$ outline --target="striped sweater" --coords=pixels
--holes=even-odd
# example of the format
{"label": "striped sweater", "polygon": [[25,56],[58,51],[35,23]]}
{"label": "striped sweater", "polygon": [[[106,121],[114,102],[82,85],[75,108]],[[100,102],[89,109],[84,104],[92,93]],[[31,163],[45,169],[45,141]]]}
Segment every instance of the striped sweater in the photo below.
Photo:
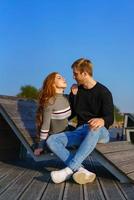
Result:
{"label": "striped sweater", "polygon": [[48,134],[52,134],[64,131],[68,125],[68,118],[71,114],[71,110],[67,97],[63,94],[56,94],[55,100],[53,102],[53,98],[50,99],[49,104],[49,105],[44,107],[43,118],[43,122],[41,128],[40,136],[40,140],[45,140],[47,138]]}

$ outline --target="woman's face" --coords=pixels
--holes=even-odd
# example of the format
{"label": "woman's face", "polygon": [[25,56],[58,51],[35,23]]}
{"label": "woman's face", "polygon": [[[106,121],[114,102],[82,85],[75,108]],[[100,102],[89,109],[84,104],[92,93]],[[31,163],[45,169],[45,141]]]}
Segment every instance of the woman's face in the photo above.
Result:
{"label": "woman's face", "polygon": [[56,74],[55,81],[55,87],[58,88],[63,88],[63,89],[67,87],[67,84],[65,78],[64,80],[64,76],[63,78],[60,74]]}

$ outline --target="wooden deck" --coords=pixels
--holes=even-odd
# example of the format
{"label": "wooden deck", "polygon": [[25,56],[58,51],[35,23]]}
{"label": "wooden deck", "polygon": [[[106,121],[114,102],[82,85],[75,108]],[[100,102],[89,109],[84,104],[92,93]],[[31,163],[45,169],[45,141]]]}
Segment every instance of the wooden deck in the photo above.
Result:
{"label": "wooden deck", "polygon": [[[64,168],[63,163],[55,157],[49,155],[34,156],[32,148],[36,131],[35,126],[36,101],[23,100],[15,98],[1,96],[0,99],[0,114],[4,122],[0,122],[4,128],[4,124],[9,126],[5,133],[2,128],[0,133],[3,139],[7,131],[12,134],[15,135],[28,151],[32,158],[26,160],[5,162],[0,161],[0,200],[16,200],[20,199],[27,200],[38,200],[42,199],[49,200],[76,200],[100,200],[134,200],[134,183],[120,183],[118,180],[122,182],[134,181],[134,145],[129,142],[114,142],[107,144],[98,144],[91,157],[90,157],[84,162],[87,169],[96,173],[97,177],[94,183],[91,184],[81,185],[76,184],[72,179],[64,183],[58,184],[51,183],[50,175],[50,171],[55,169]],[[2,158],[6,155],[4,154]],[[11,139],[9,143],[11,143]]]}
{"label": "wooden deck", "polygon": [[54,169],[58,169],[63,167],[63,164],[58,160],[54,160],[47,162],[36,163],[31,160],[23,161],[17,161],[9,163],[0,162],[0,200],[60,200],[118,200],[134,200],[134,184],[128,183],[122,184],[116,179],[104,168],[91,157],[85,161],[85,165],[88,170],[94,171],[97,175],[96,180],[92,183],[84,185],[78,185],[71,179],[66,182],[59,184],[55,184],[51,181],[50,176],[50,171]]}
{"label": "wooden deck", "polygon": [[[40,162],[41,161],[47,161],[53,159],[50,155],[50,154],[45,155],[37,156],[34,155],[32,145],[34,144],[34,140],[36,131],[35,124],[35,115],[37,106],[37,102],[24,99],[13,98],[9,97],[2,97],[4,96],[0,97],[0,113],[3,118],[5,121],[10,127],[10,128],[19,140],[24,146],[30,154],[32,158],[36,161]],[[120,141],[122,142],[114,142],[107,144],[101,144],[97,145],[97,148],[93,151],[92,155],[106,168],[117,178],[122,182],[130,182],[130,181],[134,182],[134,145],[129,142],[124,141],[126,142]]]}

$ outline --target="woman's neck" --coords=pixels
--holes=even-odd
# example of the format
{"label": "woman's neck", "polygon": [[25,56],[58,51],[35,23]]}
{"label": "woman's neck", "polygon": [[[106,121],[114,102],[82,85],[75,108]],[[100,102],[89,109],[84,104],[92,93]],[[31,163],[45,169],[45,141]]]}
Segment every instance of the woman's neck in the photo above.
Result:
{"label": "woman's neck", "polygon": [[63,94],[64,93],[64,89],[62,88],[56,88],[56,93],[59,94]]}

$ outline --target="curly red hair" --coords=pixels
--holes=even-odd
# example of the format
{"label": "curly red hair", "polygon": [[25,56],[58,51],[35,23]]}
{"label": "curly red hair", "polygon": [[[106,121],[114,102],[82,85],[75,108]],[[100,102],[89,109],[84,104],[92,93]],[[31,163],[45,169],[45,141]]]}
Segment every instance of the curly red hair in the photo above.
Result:
{"label": "curly red hair", "polygon": [[55,97],[56,93],[55,86],[54,88],[55,78],[58,73],[59,72],[54,72],[50,74],[46,77],[46,78],[43,83],[43,85],[39,93],[38,100],[38,105],[39,103],[36,115],[36,124],[38,132],[38,137],[40,132],[40,131],[43,119],[43,114],[44,106],[47,106],[50,102],[49,103],[50,98]]}

